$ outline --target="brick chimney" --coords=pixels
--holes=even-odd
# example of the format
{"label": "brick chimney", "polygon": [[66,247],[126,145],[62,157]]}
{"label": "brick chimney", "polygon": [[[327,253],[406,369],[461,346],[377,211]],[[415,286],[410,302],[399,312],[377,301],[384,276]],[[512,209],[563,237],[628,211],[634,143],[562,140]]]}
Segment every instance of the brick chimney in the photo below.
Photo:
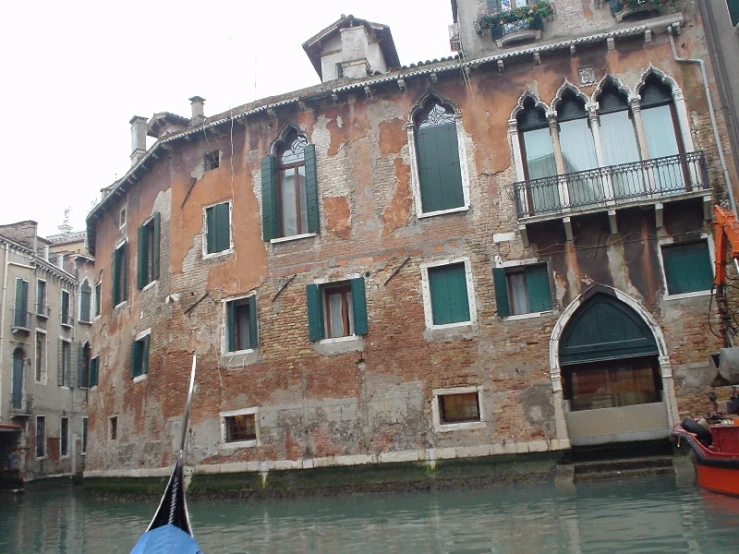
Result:
{"label": "brick chimney", "polygon": [[134,165],[142,159],[146,151],[147,118],[140,116],[133,116],[129,122],[131,126],[131,136],[132,140],[131,145],[131,153],[130,157],[132,166]]}
{"label": "brick chimney", "polygon": [[191,124],[194,126],[201,125],[205,121],[204,108],[205,99],[198,96],[194,96],[189,99],[191,103]]}

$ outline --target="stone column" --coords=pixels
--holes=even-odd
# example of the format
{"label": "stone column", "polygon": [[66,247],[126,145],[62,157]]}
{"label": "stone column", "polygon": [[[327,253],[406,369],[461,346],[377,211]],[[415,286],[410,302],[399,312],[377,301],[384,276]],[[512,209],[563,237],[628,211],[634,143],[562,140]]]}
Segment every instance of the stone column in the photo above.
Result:
{"label": "stone column", "polygon": [[566,180],[560,176],[566,175],[566,170],[560,144],[558,128],[558,123],[556,117],[556,112],[549,110],[546,114],[549,124],[550,133],[552,141],[557,173],[560,177],[558,180],[559,195],[561,204],[564,208],[564,211],[568,211],[570,203],[569,192]]}
{"label": "stone column", "polygon": [[[590,125],[594,140],[597,162],[599,168],[605,168],[607,164],[603,147],[600,130],[600,124],[598,114],[599,104],[595,102],[593,103],[587,103],[585,107],[587,111]],[[603,171],[600,178],[602,185],[605,199],[610,202],[614,199],[614,193],[611,178]]]}
{"label": "stone column", "polygon": [[648,150],[645,133],[641,116],[640,95],[629,96],[629,103],[631,107],[639,145],[640,153],[642,160],[648,160],[650,157]]}

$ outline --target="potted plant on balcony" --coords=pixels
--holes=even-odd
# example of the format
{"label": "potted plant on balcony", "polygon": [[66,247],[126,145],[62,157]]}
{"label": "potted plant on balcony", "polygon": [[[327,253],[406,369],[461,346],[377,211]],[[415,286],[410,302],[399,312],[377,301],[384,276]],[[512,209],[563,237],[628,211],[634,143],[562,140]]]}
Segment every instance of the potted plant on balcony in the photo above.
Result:
{"label": "potted plant on balcony", "polygon": [[679,0],[610,0],[610,8],[619,23],[626,17],[634,14],[643,13],[659,12],[669,6],[676,7],[679,5]]}
{"label": "potted plant on balcony", "polygon": [[494,40],[500,40],[504,35],[522,30],[542,30],[544,25],[544,20],[553,16],[555,12],[553,4],[543,0],[532,5],[500,11],[480,17],[475,23],[478,34],[482,34],[489,29]]}

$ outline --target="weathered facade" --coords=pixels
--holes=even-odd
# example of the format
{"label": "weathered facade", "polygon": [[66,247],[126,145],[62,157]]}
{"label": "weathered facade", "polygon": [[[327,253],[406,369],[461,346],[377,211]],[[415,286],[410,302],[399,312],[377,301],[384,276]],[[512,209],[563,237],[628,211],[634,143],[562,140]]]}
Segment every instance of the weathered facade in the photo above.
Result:
{"label": "weathered facade", "polygon": [[[706,57],[700,18],[689,5],[643,13],[577,0],[561,0],[537,19],[498,23],[479,19],[499,7],[479,0],[453,1],[452,41],[461,55],[406,68],[392,66],[397,57],[388,28],[348,16],[304,44],[324,83],[206,119],[202,99],[194,96],[191,120],[168,113],[132,120],[132,167],[88,217],[88,237],[100,271],[102,310],[94,325],[93,355],[100,360],[100,385],[91,392],[87,476],[155,474],[169,464],[180,421],[191,355],[198,354],[197,387],[191,417],[190,461],[202,472],[250,471],[567,450],[578,445],[663,438],[684,412],[697,409],[709,382],[707,356],[721,345],[709,327],[718,323],[711,304],[712,256],[710,205],[728,195],[698,68],[673,60],[669,31],[679,35],[678,49],[692,57]],[[145,151],[145,131],[158,140]]]}
{"label": "weathered facade", "polygon": [[86,443],[87,394],[90,384],[91,337],[93,313],[91,284],[95,264],[91,257],[69,252],[54,252],[56,242],[37,236],[36,222],[26,221],[0,227],[0,258],[3,275],[0,322],[0,452],[4,481],[8,483],[48,476],[68,475],[83,472]]}

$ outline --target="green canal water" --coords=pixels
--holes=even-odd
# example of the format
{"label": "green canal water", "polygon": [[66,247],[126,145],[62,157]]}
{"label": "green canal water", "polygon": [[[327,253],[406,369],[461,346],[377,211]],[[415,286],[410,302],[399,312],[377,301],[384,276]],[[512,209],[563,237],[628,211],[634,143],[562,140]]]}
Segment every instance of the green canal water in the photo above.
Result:
{"label": "green canal water", "polygon": [[[515,554],[546,553],[666,553],[715,554],[739,552],[739,500],[702,491],[693,486],[678,486],[672,477],[652,477],[643,479],[579,484],[572,491],[560,492],[553,486],[507,486],[438,492],[248,501],[190,501],[190,513],[198,542],[205,554],[268,553],[438,553],[461,554],[484,553]],[[115,502],[81,496],[76,490],[66,487],[51,491],[32,491],[22,497],[0,496],[0,554],[128,554],[155,509],[155,502]]]}

